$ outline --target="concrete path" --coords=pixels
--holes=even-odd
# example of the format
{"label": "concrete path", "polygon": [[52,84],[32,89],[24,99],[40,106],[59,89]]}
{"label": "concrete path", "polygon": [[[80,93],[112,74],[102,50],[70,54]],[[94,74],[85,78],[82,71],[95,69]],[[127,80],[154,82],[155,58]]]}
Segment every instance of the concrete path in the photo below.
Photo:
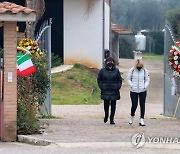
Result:
{"label": "concrete path", "polygon": [[[30,135],[33,137],[40,139],[44,139],[52,141],[60,145],[67,144],[73,146],[72,143],[83,146],[84,143],[87,143],[91,147],[95,146],[88,143],[95,143],[98,145],[101,143],[108,144],[106,145],[112,147],[113,143],[116,145],[128,148],[131,142],[132,135],[143,132],[146,136],[146,143],[149,136],[150,139],[163,137],[170,138],[180,138],[180,119],[165,117],[162,115],[163,111],[163,62],[154,60],[152,61],[144,61],[146,67],[149,71],[151,81],[149,86],[146,107],[146,112],[145,121],[147,125],[146,127],[138,127],[139,113],[139,106],[136,113],[135,122],[131,127],[128,123],[130,112],[130,108],[131,104],[129,96],[129,88],[126,82],[126,78],[128,70],[134,65],[134,60],[120,59],[120,63],[119,68],[121,72],[124,72],[122,76],[125,80],[122,87],[121,92],[121,100],[117,102],[117,108],[115,118],[116,125],[110,125],[108,120],[107,124],[103,124],[103,118],[104,114],[103,109],[103,104],[97,105],[63,105],[59,106],[55,105],[52,106],[52,114],[62,118],[58,120],[47,120],[49,125],[43,135]],[[180,149],[180,139],[179,143],[168,146],[168,144],[145,144],[157,148]]]}
{"label": "concrete path", "polygon": [[74,144],[70,143],[66,144],[52,144],[48,146],[34,146],[26,144],[18,143],[4,143],[0,142],[0,153],[3,154],[122,154],[145,154],[143,153],[152,154],[156,154],[154,153],[161,154],[179,154],[179,150],[165,149],[144,148],[136,149],[132,147],[123,146],[119,146],[119,145],[112,142],[103,145],[102,143],[95,143],[89,144],[91,143],[85,144]]}
{"label": "concrete path", "polygon": [[61,65],[56,67],[55,67],[51,69],[51,73],[56,73],[66,71],[72,68],[74,66],[72,65]]}

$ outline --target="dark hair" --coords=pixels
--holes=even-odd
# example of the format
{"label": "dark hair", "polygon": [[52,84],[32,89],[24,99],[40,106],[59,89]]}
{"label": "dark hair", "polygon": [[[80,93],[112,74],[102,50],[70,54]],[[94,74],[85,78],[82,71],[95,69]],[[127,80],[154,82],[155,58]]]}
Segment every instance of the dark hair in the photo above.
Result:
{"label": "dark hair", "polygon": [[115,61],[112,57],[108,57],[108,59],[107,57],[105,62],[107,63],[109,61],[113,61],[111,62],[115,63]]}

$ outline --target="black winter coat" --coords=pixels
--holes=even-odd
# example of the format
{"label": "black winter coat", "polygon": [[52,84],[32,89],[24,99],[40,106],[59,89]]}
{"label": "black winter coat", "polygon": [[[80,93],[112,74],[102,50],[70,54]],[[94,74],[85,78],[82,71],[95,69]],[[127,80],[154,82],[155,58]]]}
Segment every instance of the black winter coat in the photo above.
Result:
{"label": "black winter coat", "polygon": [[116,68],[115,67],[111,69],[109,69],[106,67],[107,68],[102,68],[99,73],[97,78],[98,84],[101,90],[101,99],[106,100],[119,100],[120,98],[120,94],[119,90],[120,90],[122,84],[122,80],[119,70]]}

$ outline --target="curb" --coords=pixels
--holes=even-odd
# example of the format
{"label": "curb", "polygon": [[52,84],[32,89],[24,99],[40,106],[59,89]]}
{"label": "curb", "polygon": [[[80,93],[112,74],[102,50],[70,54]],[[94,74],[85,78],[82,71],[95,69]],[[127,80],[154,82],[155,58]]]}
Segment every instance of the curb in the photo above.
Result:
{"label": "curb", "polygon": [[144,148],[164,149],[176,150],[180,150],[180,148],[179,143],[175,144],[168,143],[162,144],[158,144],[144,143],[146,144],[141,147],[136,148],[131,142],[76,142],[68,143],[54,142],[49,140],[41,139],[36,138],[25,135],[18,135],[18,142],[25,143],[38,146],[47,146],[53,144],[54,144],[60,147],[69,148],[89,148],[94,147],[99,148],[106,147],[110,147],[114,148],[119,147],[125,147],[132,148],[134,147],[135,149]]}
{"label": "curb", "polygon": [[113,148],[124,147],[138,149],[145,148],[162,149],[176,150],[180,150],[180,148],[179,144],[173,144],[169,143],[168,145],[168,143],[162,144],[156,144],[146,143],[140,147],[138,147],[134,146],[131,142],[86,142],[70,143],[62,143],[58,142],[55,144],[61,147],[68,148],[92,148],[90,147],[97,148],[104,148],[109,147]]}
{"label": "curb", "polygon": [[33,145],[42,146],[46,146],[52,144],[50,143],[55,143],[53,142],[48,140],[40,139],[28,136],[24,135],[18,135],[17,140],[19,141],[17,142],[25,143]]}
{"label": "curb", "polygon": [[73,65],[61,65],[56,67],[55,67],[51,69],[51,72],[52,74],[55,73],[63,72],[71,69],[72,67],[73,69]]}

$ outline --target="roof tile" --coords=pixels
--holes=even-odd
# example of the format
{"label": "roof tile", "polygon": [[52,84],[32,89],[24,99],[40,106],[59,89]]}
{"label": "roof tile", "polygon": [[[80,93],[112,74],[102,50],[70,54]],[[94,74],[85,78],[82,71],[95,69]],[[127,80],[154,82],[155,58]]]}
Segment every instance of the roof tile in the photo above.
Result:
{"label": "roof tile", "polygon": [[10,11],[8,9],[4,8],[0,8],[0,13],[3,14],[5,12]]}
{"label": "roof tile", "polygon": [[0,14],[4,14],[8,12],[13,13],[11,14],[16,14],[20,12],[22,12],[26,14],[31,14],[29,13],[35,12],[35,10],[25,7],[24,7],[20,5],[14,4],[16,3],[6,2],[0,2]]}
{"label": "roof tile", "polygon": [[23,11],[21,9],[17,8],[12,8],[11,11],[13,14],[16,14],[20,12],[21,11]]}
{"label": "roof tile", "polygon": [[32,12],[32,9],[28,8],[24,8],[26,9],[23,9],[24,13],[28,14]]}
{"label": "roof tile", "polygon": [[111,23],[111,28],[114,33],[122,35],[127,35],[132,34],[134,33],[130,30],[126,29],[123,27],[113,23]]}
{"label": "roof tile", "polygon": [[3,8],[5,5],[6,4],[0,3],[0,8]]}

